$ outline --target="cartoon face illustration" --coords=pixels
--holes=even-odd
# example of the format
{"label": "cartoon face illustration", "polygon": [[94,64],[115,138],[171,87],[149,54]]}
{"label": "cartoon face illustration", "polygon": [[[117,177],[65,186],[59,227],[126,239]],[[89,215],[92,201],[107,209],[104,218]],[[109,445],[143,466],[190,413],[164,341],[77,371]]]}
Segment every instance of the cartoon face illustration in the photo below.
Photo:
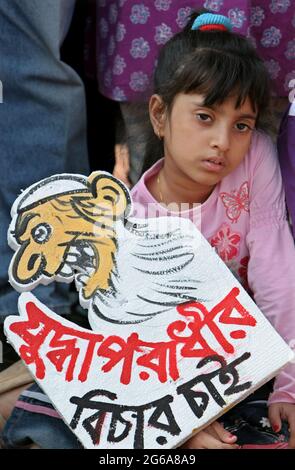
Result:
{"label": "cartoon face illustration", "polygon": [[[124,186],[117,180],[102,172],[95,172],[88,178],[69,175],[47,178],[23,193],[13,206],[12,213],[14,217],[10,231],[13,240],[12,247],[17,250],[10,267],[10,278],[15,288],[27,286],[30,290],[42,278],[42,283],[48,283],[53,276],[69,281],[73,279],[75,267],[85,265],[89,268],[89,275],[83,289],[84,298],[89,298],[97,288],[108,289],[110,273],[113,265],[113,255],[116,250],[116,238],[114,232],[114,222],[124,215],[130,203],[129,195]],[[38,195],[42,194],[41,200]]]}
{"label": "cartoon face illustration", "polygon": [[131,197],[127,188],[109,173],[95,172],[88,177],[70,174],[52,176],[30,187],[21,194],[12,207],[12,221],[8,234],[10,246],[16,251],[9,267],[10,283],[20,292],[33,290],[39,284],[48,284],[54,281],[65,282],[75,281],[82,307],[88,309],[88,318],[93,330],[99,330],[101,321],[119,325],[141,324],[167,312],[181,301],[187,301],[199,298],[199,289],[204,277],[200,271],[201,265],[198,256],[200,234],[191,221],[173,217],[135,218],[131,211]]}

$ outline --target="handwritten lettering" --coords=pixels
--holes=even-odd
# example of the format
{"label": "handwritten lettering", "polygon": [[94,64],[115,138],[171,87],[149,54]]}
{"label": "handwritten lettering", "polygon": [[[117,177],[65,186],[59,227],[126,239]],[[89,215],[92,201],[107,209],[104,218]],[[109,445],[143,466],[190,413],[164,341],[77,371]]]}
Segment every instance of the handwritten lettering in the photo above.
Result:
{"label": "handwritten lettering", "polygon": [[[52,332],[55,334],[49,343],[50,350],[44,354],[56,368],[58,372],[63,371],[66,359],[70,358],[65,374],[66,381],[73,380],[74,370],[80,350],[77,346],[78,339],[86,341],[88,345],[78,377],[81,382],[86,381],[93,357],[95,344],[102,341],[104,338],[101,334],[96,334],[90,331],[88,332],[63,325],[58,321],[47,315],[32,302],[28,302],[26,305],[28,320],[16,322],[10,325],[10,330],[21,337],[26,344],[20,346],[19,354],[27,365],[35,364],[36,369],[35,373],[37,378],[41,380],[45,378],[46,368],[44,357],[41,357],[41,347],[50,333]],[[70,339],[61,341],[61,336],[70,336]]]}
{"label": "handwritten lettering", "polygon": [[[75,379],[85,383],[91,368],[99,373],[109,373],[115,368],[121,367],[120,381],[124,386],[132,383],[132,375],[138,370],[140,379],[144,381],[149,379],[151,374],[161,383],[165,383],[171,379],[175,381],[180,377],[179,362],[185,358],[189,359],[198,357],[204,358],[218,354],[222,351],[228,354],[232,354],[236,351],[232,340],[243,340],[247,335],[247,329],[232,330],[227,338],[221,328],[225,325],[237,325],[244,327],[252,327],[256,326],[256,321],[238,300],[239,288],[233,288],[227,296],[209,311],[201,302],[191,302],[179,305],[176,310],[183,319],[172,322],[162,334],[168,340],[153,342],[140,340],[138,333],[133,332],[125,339],[117,335],[108,336],[63,325],[45,313],[32,302],[26,303],[27,321],[17,321],[10,326],[11,331],[21,337],[24,343],[20,346],[19,353],[26,364],[34,364],[36,368],[36,377],[41,380],[45,378],[47,360],[53,365],[57,372],[64,373],[66,381],[70,382]],[[47,347],[42,347],[49,335]],[[102,358],[103,364],[97,364]]]}
{"label": "handwritten lettering", "polygon": [[[198,364],[197,368],[202,368],[210,362],[219,362],[221,367],[209,373],[199,375],[193,379],[177,388],[177,393],[183,395],[191,409],[198,418],[202,417],[209,403],[209,394],[201,391],[196,391],[192,388],[198,384],[203,383],[213,400],[221,407],[227,405],[222,396],[218,391],[216,387],[213,383],[213,378],[218,377],[221,384],[226,384],[230,382],[232,377],[232,383],[223,393],[228,396],[249,389],[253,383],[249,381],[239,385],[239,375],[236,367],[250,357],[250,353],[247,352],[227,365],[223,357],[216,355],[202,359]],[[201,404],[197,403],[196,399],[201,399]]]}
{"label": "handwritten lettering", "polygon": [[[102,442],[119,443],[133,436],[133,448],[144,448],[144,433],[151,427],[165,434],[155,437],[159,445],[166,444],[168,436],[176,436],[181,433],[181,429],[175,418],[173,410],[174,397],[170,394],[159,399],[140,406],[129,406],[116,403],[117,398],[116,394],[106,390],[97,389],[90,391],[81,397],[73,396],[69,401],[77,407],[69,426],[74,430],[81,424],[87,432],[93,444],[98,445]],[[251,388],[252,382],[239,383],[239,375],[237,366],[249,358],[251,353],[245,353],[227,365],[223,357],[215,355],[203,359],[197,364],[197,369],[201,369],[209,363],[218,363],[219,367],[210,373],[201,373],[191,380],[176,389],[177,394],[183,396],[194,416],[200,419],[204,414],[212,398],[222,409],[226,404],[223,395],[231,395]],[[230,386],[219,392],[213,382],[213,378],[218,378],[221,385],[225,385],[231,382]],[[104,401],[96,401],[98,397],[103,397]],[[107,426],[106,419],[109,415],[110,419]],[[201,404],[197,403],[197,399],[201,400]],[[106,435],[103,437],[103,429]],[[198,390],[193,389],[197,386]]]}

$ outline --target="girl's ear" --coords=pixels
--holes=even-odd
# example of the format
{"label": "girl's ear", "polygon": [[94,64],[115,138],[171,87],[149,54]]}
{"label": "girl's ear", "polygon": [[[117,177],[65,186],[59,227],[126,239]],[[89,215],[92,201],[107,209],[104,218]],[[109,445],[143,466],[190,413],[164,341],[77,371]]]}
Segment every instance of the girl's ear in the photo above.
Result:
{"label": "girl's ear", "polygon": [[164,132],[164,126],[166,118],[166,108],[164,103],[162,99],[159,94],[155,94],[151,96],[149,103],[149,109],[150,119],[155,133],[160,140],[163,136]]}

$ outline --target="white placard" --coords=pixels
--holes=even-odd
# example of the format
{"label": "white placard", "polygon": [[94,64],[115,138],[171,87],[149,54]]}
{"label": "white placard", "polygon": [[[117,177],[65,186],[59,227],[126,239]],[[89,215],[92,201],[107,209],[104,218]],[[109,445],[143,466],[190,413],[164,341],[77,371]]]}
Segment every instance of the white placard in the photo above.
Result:
{"label": "white placard", "polygon": [[43,181],[25,191],[13,206],[9,242],[16,251],[10,266],[10,281],[20,291],[30,290],[40,283],[47,284],[55,279],[65,283],[75,279],[81,303],[88,311],[92,330],[86,330],[58,316],[29,293],[22,293],[19,300],[20,317],[12,316],[5,320],[5,334],[65,421],[86,448],[173,448],[179,446],[190,436],[207,425],[272,377],[293,357],[293,353],[268,322],[250,297],[191,221],[181,218],[131,219],[130,194],[122,184],[106,173],[95,173],[88,178],[75,175],[59,175]]}

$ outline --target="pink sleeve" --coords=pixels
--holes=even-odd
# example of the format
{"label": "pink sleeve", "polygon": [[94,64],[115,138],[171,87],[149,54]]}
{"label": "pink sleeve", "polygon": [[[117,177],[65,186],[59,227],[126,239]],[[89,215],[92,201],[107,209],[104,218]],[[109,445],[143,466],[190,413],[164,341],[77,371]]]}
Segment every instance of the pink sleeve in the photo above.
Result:
{"label": "pink sleeve", "polygon": [[[282,185],[282,180],[275,149],[268,137],[261,135],[257,139],[257,143],[253,149],[253,157],[254,167],[252,171],[252,183],[250,180],[250,226],[247,241],[250,254],[250,259],[248,267],[248,281],[256,303],[283,339],[291,346],[295,346],[295,248],[289,225],[286,219],[285,202],[285,197]],[[275,381],[274,392],[270,395],[269,403],[280,402],[286,402],[295,403],[295,364],[289,363],[278,375]]]}

